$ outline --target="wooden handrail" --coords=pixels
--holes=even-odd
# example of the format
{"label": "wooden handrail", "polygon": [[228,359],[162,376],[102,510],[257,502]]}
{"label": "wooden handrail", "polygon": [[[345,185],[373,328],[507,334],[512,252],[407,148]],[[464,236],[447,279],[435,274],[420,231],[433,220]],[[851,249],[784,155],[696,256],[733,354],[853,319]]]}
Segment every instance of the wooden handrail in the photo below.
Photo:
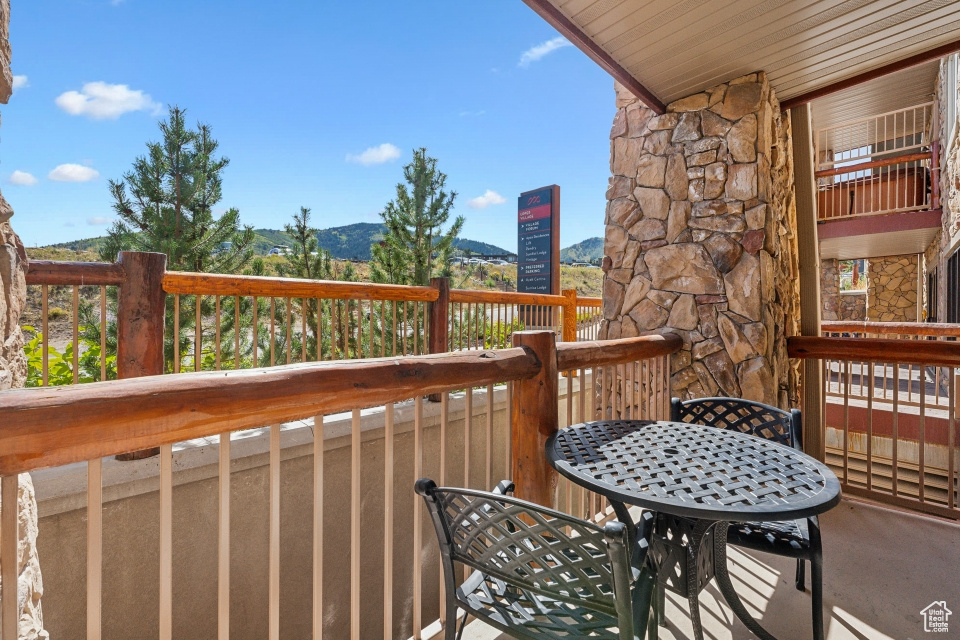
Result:
{"label": "wooden handrail", "polygon": [[542,365],[528,349],[513,348],[495,351],[467,351],[423,356],[306,363],[267,368],[157,376],[70,386],[12,390],[0,393],[0,476],[88,460],[226,432],[406,400],[420,395],[527,378],[537,375]]}
{"label": "wooden handrail", "polygon": [[909,154],[888,158],[828,169],[814,171],[815,178],[829,177],[842,174],[854,173],[859,171],[910,162],[925,160],[929,160],[932,155],[928,152],[920,152],[922,153]]}
{"label": "wooden handrail", "polygon": [[683,343],[681,338],[673,333],[663,335],[653,335],[602,341],[591,341],[564,343],[557,343],[557,370],[567,371],[600,366],[605,366],[652,358],[674,353],[680,350]]}
{"label": "wooden handrail", "polygon": [[602,298],[598,297],[577,297],[577,306],[602,307]]}
{"label": "wooden handrail", "polygon": [[867,362],[913,364],[931,366],[960,367],[960,342],[885,339],[794,336],[787,339],[788,357],[802,359],[822,359]]}
{"label": "wooden handrail", "polygon": [[509,304],[518,304],[548,306],[562,306],[566,303],[566,299],[563,295],[536,294],[517,292],[511,292],[480,290],[450,289],[450,303]]}
{"label": "wooden handrail", "polygon": [[960,324],[942,323],[909,323],[850,321],[823,321],[821,325],[824,332],[860,333],[872,334],[899,335],[935,336],[946,337],[960,337]]}
{"label": "wooden handrail", "polygon": [[68,262],[37,260],[30,260],[25,280],[28,285],[70,285],[117,286],[123,283],[125,276],[124,269],[120,263]]}
{"label": "wooden handrail", "polygon": [[167,272],[163,279],[163,288],[168,294],[275,297],[382,300],[432,302],[438,299],[438,291],[432,287],[352,282],[348,282],[253,276],[248,276],[179,272]]}
{"label": "wooden handrail", "polygon": [[[490,351],[463,351],[432,355],[305,363],[266,368],[154,376],[68,386],[10,390],[0,394],[0,475],[25,472],[139,450],[227,432],[390,403],[466,387],[529,379],[541,374],[544,365],[530,348],[521,347]],[[556,366],[547,367],[552,371],[603,366],[661,356],[679,350],[683,341],[676,335],[658,335],[599,342],[557,344]]]}

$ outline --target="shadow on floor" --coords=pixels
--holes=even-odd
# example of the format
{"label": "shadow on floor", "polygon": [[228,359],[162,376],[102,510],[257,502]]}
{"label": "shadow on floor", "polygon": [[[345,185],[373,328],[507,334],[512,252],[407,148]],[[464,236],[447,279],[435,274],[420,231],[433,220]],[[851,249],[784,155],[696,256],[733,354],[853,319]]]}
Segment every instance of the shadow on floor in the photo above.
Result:
{"label": "shadow on floor", "polygon": [[[828,640],[917,640],[932,635],[924,632],[921,611],[933,602],[945,600],[948,608],[957,613],[948,620],[951,632],[936,634],[939,638],[960,638],[960,524],[897,510],[845,498],[835,509],[821,516],[824,551],[824,601],[825,633]],[[731,578],[746,607],[778,640],[806,640],[812,638],[809,566],[807,591],[801,594],[794,586],[795,561],[765,554],[731,549],[729,556]],[[755,637],[734,617],[713,583],[701,593],[701,615],[708,640],[741,640]],[[685,600],[668,592],[666,610],[667,626],[660,629],[660,638],[667,640],[687,640],[693,637]],[[463,640],[509,640],[476,620],[467,626]]]}

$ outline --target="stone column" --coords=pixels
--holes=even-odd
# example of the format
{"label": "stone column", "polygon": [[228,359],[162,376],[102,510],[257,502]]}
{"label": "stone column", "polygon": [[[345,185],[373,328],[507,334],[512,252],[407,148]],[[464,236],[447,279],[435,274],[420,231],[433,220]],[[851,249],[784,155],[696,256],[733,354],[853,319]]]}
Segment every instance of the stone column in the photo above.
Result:
{"label": "stone column", "polygon": [[[11,226],[12,209],[0,193],[0,391],[23,386],[26,380],[27,366],[19,322],[26,299],[26,285],[25,278],[27,259],[23,245]],[[19,637],[28,639],[49,638],[43,626],[40,602],[43,587],[36,545],[38,516],[33,484],[29,474],[21,474],[19,478],[18,503],[18,583],[16,591],[20,605]],[[9,0],[0,0],[0,102],[7,103],[12,91],[12,77],[10,69],[10,47],[8,35],[9,15]],[[9,592],[4,588],[4,597]]]}
{"label": "stone column", "polygon": [[609,266],[604,282],[602,338],[628,337],[648,332],[673,332],[684,338],[683,350],[672,357],[672,392],[685,398],[724,395],[748,398],[782,406],[797,406],[795,372],[786,356],[786,336],[796,334],[799,320],[798,268],[789,114],[783,114],[763,72],[748,75],[672,103],[664,115],[656,116],[618,84],[617,108],[612,131],[611,179],[607,195],[605,250]]}
{"label": "stone column", "polygon": [[834,321],[840,319],[840,305],[839,296],[840,292],[839,263],[837,259],[822,259],[820,272],[821,276],[821,285],[822,319]]}
{"label": "stone column", "polygon": [[868,284],[866,306],[867,320],[885,322],[917,322],[919,255],[901,255],[878,258],[873,258],[868,261]]}

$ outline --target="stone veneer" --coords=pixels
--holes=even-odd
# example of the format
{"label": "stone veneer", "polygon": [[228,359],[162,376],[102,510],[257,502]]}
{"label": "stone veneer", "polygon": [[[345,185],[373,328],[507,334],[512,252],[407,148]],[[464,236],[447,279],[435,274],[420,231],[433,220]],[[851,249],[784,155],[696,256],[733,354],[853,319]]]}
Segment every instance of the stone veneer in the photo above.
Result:
{"label": "stone veneer", "polygon": [[657,116],[625,89],[617,84],[617,109],[611,133],[611,177],[607,194],[605,249],[607,271],[604,279],[602,338],[630,337],[647,332],[673,332],[683,337],[683,349],[672,357],[672,391],[685,398],[721,395],[743,397],[781,406],[797,406],[798,378],[786,355],[786,337],[799,332],[799,293],[790,124],[763,72],[750,74],[669,104],[664,115]]}
{"label": "stone veneer", "polygon": [[[924,265],[927,272],[939,269],[938,291],[925,293],[929,296],[936,296],[938,308],[941,315],[938,321],[945,322],[946,318],[942,317],[946,306],[947,278],[945,277],[947,261],[960,244],[960,108],[953,122],[949,122],[947,111],[947,94],[951,92],[960,100],[960,76],[956,86],[947,86],[947,66],[944,58],[941,62],[935,92],[935,100],[939,115],[940,130],[936,132],[940,142],[940,203],[942,210],[942,227],[940,232],[928,248]],[[953,145],[946,136],[951,124],[955,126]]]}
{"label": "stone veneer", "polygon": [[[0,391],[24,386],[26,378],[27,366],[19,322],[26,299],[26,283],[25,278],[27,259],[23,245],[11,226],[12,209],[0,193]],[[49,638],[44,628],[40,603],[43,587],[36,545],[38,515],[33,483],[30,474],[20,474],[18,485],[18,547],[17,552],[18,576],[17,595],[19,603],[19,639]],[[10,11],[9,0],[0,0],[0,103],[6,103],[12,91],[12,78],[9,64],[11,52],[8,32]],[[3,589],[4,598],[8,590]]]}
{"label": "stone veneer", "polygon": [[865,291],[853,291],[841,292],[839,299],[839,320],[846,321],[864,321],[868,318],[866,313],[867,305],[867,297]]}
{"label": "stone veneer", "polygon": [[840,292],[839,261],[835,259],[823,259],[821,262],[820,277],[821,309],[821,316],[822,320],[835,321],[840,319]]}
{"label": "stone veneer", "polygon": [[918,277],[919,255],[905,255],[880,258],[871,258],[868,262],[867,319],[871,321],[892,322],[917,322]]}
{"label": "stone veneer", "polygon": [[822,320],[829,321],[861,321],[866,320],[866,294],[863,290],[853,291],[840,291],[840,284],[839,261],[835,259],[822,259],[821,264],[821,301],[822,305],[821,314]]}

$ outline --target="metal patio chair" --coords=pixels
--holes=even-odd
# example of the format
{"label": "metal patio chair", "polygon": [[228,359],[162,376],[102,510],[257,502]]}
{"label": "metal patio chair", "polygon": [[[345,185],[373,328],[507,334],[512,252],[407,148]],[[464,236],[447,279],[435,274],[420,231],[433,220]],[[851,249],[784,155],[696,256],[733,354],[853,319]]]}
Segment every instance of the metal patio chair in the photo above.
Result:
{"label": "metal patio chair", "polygon": [[[797,559],[795,584],[798,590],[805,591],[805,559],[811,562],[811,584],[813,632],[816,640],[823,640],[822,581],[822,547],[818,518],[814,516],[809,518],[778,522],[740,522],[731,524],[728,530],[728,544]],[[795,408],[789,412],[761,403],[733,398],[714,397],[683,401],[673,397],[671,404],[671,421],[704,425],[746,433],[802,450],[801,412]],[[662,587],[658,587],[658,602],[662,602]],[[662,621],[662,604],[657,618]]]}
{"label": "metal patio chair", "polygon": [[[532,640],[550,638],[594,638],[633,640],[644,638],[651,610],[654,580],[648,568],[644,566],[648,546],[645,528],[652,518],[642,518],[636,541],[631,542],[624,523],[612,522],[600,526],[505,494],[513,491],[514,483],[504,480],[491,492],[437,486],[431,479],[419,479],[414,490],[424,498],[438,535],[445,583],[446,621],[445,640],[460,639],[468,613],[512,637]],[[458,564],[474,569],[464,581],[457,585]],[[465,611],[459,632],[455,633],[458,608]],[[656,625],[651,636],[656,638]]]}

